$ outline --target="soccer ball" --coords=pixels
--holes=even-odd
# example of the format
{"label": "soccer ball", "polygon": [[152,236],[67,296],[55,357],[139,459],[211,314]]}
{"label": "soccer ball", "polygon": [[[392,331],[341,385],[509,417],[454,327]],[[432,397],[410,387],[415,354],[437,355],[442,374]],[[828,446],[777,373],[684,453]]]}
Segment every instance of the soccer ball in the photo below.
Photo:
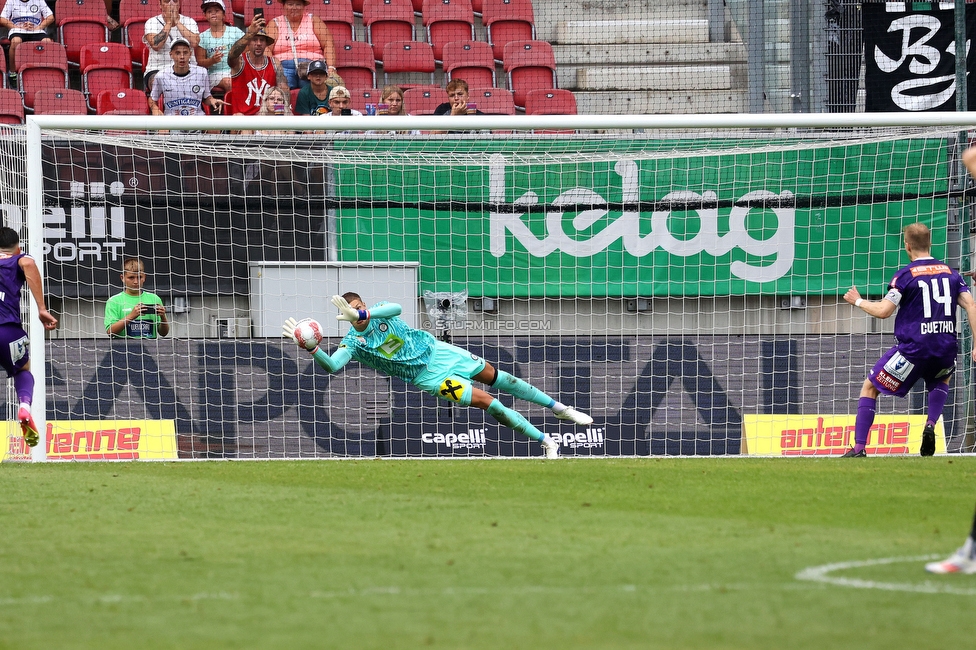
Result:
{"label": "soccer ball", "polygon": [[297,343],[308,350],[314,350],[319,344],[323,337],[322,330],[322,326],[316,320],[309,318],[305,318],[297,323],[293,333]]}

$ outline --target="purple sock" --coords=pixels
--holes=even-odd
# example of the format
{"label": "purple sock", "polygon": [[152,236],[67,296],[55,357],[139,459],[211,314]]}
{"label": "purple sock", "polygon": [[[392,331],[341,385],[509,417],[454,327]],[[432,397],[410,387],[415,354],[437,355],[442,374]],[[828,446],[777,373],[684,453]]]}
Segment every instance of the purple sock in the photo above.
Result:
{"label": "purple sock", "polygon": [[876,410],[876,398],[860,397],[858,403],[857,413],[855,423],[855,452],[861,452],[865,447],[870,429],[874,421]]}
{"label": "purple sock", "polygon": [[32,400],[34,388],[34,379],[31,371],[22,370],[13,376],[14,384],[18,398],[21,403],[32,404]]}
{"label": "purple sock", "polygon": [[943,382],[939,382],[928,394],[928,421],[934,425],[941,416],[948,397],[948,385]]}

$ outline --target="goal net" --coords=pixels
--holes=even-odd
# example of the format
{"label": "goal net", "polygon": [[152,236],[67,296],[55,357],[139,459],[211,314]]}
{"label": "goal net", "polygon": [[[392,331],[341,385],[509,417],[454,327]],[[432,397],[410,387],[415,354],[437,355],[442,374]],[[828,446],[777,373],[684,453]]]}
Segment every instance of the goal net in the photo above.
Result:
{"label": "goal net", "polygon": [[[935,257],[969,270],[970,226],[959,126],[895,128],[672,128],[567,130],[574,118],[500,125],[470,117],[477,130],[431,133],[443,123],[407,117],[391,132],[387,118],[340,118],[319,132],[295,132],[299,118],[234,119],[233,128],[263,133],[145,131],[160,122],[119,118],[101,128],[12,128],[3,132],[2,197],[5,223],[18,229],[29,253],[42,260],[49,306],[61,322],[56,332],[34,334],[46,380],[34,415],[47,423],[42,450],[48,459],[539,456],[541,448],[478,410],[457,406],[353,362],[331,376],[280,334],[285,318],[313,317],[326,328],[325,349],[333,351],[350,326],[336,321],[331,296],[353,290],[368,303],[399,302],[407,323],[453,343],[595,418],[589,427],[556,420],[548,409],[486,389],[558,441],[563,455],[825,455],[843,453],[852,442],[857,396],[866,373],[893,341],[892,322],[871,319],[841,298],[849,286],[878,299],[896,270],[907,262],[901,230],[916,220],[932,227]],[[919,385],[906,400],[880,397],[869,453],[916,453],[925,412],[925,393]],[[167,325],[142,317],[123,330],[156,338],[110,338],[109,299],[125,290],[123,261],[142,260],[145,291],[160,297]],[[949,452],[971,445],[971,367],[963,353],[939,430]],[[27,192],[31,160],[39,160],[38,191]],[[961,312],[961,351],[973,347]]]}

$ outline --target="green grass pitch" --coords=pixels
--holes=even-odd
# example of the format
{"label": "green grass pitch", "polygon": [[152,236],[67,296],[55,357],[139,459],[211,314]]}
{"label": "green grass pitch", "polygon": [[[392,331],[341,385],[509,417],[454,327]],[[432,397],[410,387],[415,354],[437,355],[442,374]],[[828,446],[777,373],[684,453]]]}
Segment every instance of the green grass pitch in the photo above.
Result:
{"label": "green grass pitch", "polygon": [[[0,473],[0,649],[18,648],[206,648],[817,648],[965,648],[972,642],[971,620],[976,598],[976,576],[929,576],[919,556],[947,556],[968,534],[976,495],[976,457],[938,457],[852,460],[686,459],[251,462],[3,464]],[[797,579],[806,568],[875,560],[889,562],[822,570],[820,574],[855,586]]]}

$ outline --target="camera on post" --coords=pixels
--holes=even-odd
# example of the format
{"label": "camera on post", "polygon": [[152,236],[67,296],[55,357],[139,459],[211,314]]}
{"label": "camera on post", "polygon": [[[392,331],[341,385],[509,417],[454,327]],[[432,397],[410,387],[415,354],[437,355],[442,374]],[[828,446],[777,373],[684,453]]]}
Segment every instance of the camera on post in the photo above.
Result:
{"label": "camera on post", "polygon": [[424,304],[432,326],[442,340],[450,342],[450,329],[464,329],[468,318],[467,297],[467,291],[455,292],[442,292],[424,291]]}

